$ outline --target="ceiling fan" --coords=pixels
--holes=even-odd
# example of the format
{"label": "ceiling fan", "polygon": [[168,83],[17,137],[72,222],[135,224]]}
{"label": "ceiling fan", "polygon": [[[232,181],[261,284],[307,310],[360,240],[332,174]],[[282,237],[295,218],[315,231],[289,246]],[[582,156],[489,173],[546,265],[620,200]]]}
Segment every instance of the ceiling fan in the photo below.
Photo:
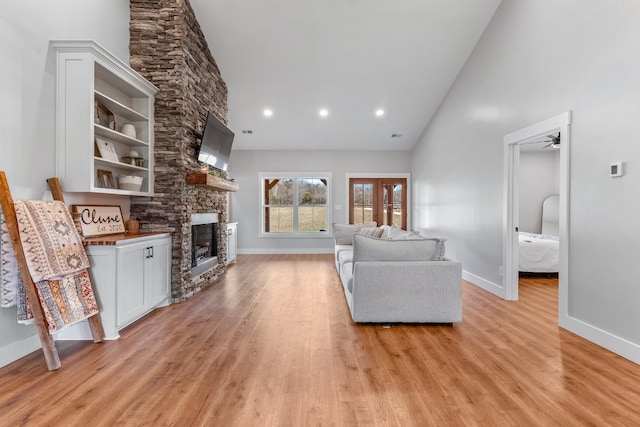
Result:
{"label": "ceiling fan", "polygon": [[522,145],[533,144],[540,144],[545,142],[549,142],[550,143],[541,148],[545,149],[550,147],[556,149],[560,147],[560,132],[556,133],[558,134],[554,134],[546,135],[547,140],[535,140],[521,143]]}

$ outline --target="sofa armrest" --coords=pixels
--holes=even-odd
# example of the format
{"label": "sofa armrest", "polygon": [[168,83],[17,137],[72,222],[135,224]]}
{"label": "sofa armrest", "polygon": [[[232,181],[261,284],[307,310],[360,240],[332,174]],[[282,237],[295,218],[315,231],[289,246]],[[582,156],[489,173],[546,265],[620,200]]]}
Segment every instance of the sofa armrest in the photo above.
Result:
{"label": "sofa armrest", "polygon": [[458,322],[462,320],[462,284],[461,263],[454,261],[420,261],[398,262],[374,262],[354,262],[353,287],[353,303],[352,318],[358,322],[379,322],[384,314],[384,322],[427,323],[443,323]]}

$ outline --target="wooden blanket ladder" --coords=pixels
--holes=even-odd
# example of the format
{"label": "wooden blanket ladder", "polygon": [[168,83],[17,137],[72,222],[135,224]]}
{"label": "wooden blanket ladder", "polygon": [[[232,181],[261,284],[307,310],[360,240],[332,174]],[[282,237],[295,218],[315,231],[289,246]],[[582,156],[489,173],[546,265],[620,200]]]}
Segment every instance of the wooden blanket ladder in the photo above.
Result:
{"label": "wooden blanket ladder", "polygon": [[[60,369],[61,363],[53,338],[49,332],[47,322],[38,296],[36,287],[28,269],[27,264],[19,234],[17,219],[13,201],[7,179],[4,171],[0,171],[0,200],[9,234],[26,291],[27,298],[33,312],[34,320],[42,347],[47,366],[50,371]],[[103,341],[103,334],[98,312],[87,319],[91,330],[93,341],[97,343]],[[64,201],[62,189],[57,178],[51,178],[47,180],[54,200]]]}

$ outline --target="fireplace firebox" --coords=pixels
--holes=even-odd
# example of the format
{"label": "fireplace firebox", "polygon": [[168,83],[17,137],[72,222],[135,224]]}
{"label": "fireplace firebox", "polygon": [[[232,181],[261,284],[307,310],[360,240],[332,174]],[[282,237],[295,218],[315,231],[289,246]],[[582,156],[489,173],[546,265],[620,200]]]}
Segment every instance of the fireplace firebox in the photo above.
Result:
{"label": "fireplace firebox", "polygon": [[191,232],[192,236],[191,253],[191,275],[194,276],[214,267],[218,264],[218,253],[217,249],[218,235],[218,217],[217,213],[201,213],[191,215]]}

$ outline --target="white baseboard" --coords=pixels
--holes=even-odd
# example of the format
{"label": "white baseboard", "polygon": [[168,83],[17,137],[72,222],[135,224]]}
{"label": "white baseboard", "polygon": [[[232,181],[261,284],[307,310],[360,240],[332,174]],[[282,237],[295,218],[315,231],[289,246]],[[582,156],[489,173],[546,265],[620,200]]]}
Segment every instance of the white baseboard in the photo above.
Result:
{"label": "white baseboard", "polygon": [[[87,320],[84,320],[73,325],[67,327],[58,332],[53,335],[55,341],[93,341],[93,336]],[[104,340],[115,340],[119,338],[118,331],[102,323],[103,328]],[[114,333],[114,336],[109,335]]]}
{"label": "white baseboard", "polygon": [[27,337],[23,340],[15,341],[0,348],[0,367],[5,366],[37,350],[41,348],[41,345],[38,334]]}
{"label": "white baseboard", "polygon": [[505,291],[503,286],[494,283],[486,280],[481,277],[468,272],[464,270],[462,272],[462,278],[467,281],[493,294],[502,298],[505,298]]}
{"label": "white baseboard", "polygon": [[559,319],[561,327],[575,334],[631,361],[640,365],[640,345],[634,343],[578,319],[568,316],[564,316]]}
{"label": "white baseboard", "polygon": [[333,247],[329,248],[267,248],[269,249],[260,248],[238,249],[238,254],[334,254],[334,248]]}

